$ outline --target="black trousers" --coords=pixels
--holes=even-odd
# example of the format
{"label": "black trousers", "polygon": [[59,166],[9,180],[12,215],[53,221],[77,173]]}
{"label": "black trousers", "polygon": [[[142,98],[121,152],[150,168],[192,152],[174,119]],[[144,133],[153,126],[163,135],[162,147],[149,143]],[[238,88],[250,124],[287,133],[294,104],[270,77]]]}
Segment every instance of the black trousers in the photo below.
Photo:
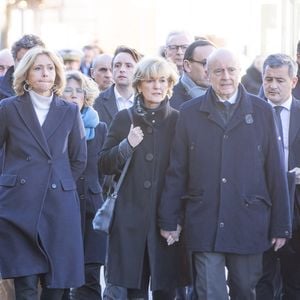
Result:
{"label": "black trousers", "polygon": [[[43,275],[40,275],[36,274],[38,275],[33,275],[21,277],[14,278],[15,294],[15,299],[18,300],[61,300],[64,292],[64,289],[50,289],[45,287],[43,283]],[[42,288],[42,292],[40,297],[39,299],[38,292],[38,283],[41,282]]]}
{"label": "black trousers", "polygon": [[263,256],[263,275],[259,281],[256,288],[257,300],[272,300],[276,299],[291,300],[296,300],[300,299],[300,230],[294,232],[292,238],[283,248],[276,252],[273,251],[273,248],[265,252]]}

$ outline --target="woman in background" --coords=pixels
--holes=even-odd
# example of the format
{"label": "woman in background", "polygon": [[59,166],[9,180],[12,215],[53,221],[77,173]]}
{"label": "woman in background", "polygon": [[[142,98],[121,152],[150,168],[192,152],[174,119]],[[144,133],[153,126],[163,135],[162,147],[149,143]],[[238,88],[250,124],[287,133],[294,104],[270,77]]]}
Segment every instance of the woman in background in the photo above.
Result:
{"label": "woman in background", "polygon": [[90,78],[78,71],[69,71],[66,75],[66,87],[62,95],[67,101],[76,103],[80,109],[81,115],[85,129],[85,135],[87,146],[87,164],[86,168],[77,181],[77,189],[80,201],[82,224],[84,247],[85,269],[85,284],[79,288],[72,289],[72,299],[77,300],[101,300],[100,271],[100,266],[105,264],[106,242],[107,238],[106,234],[94,231],[92,225],[92,221],[98,208],[102,205],[102,188],[100,184],[100,173],[98,169],[98,161],[100,153],[106,134],[106,124],[99,121],[98,113],[92,107],[95,99],[99,93],[97,84]]}

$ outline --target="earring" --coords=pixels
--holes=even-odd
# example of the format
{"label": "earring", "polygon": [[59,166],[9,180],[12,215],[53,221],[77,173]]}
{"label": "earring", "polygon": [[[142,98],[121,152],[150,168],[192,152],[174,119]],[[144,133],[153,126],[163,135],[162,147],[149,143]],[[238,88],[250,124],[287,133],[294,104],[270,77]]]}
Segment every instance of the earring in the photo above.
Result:
{"label": "earring", "polygon": [[53,93],[56,93],[57,91],[57,86],[58,85],[54,84],[51,89]]}
{"label": "earring", "polygon": [[26,80],[23,86],[23,88],[26,92],[30,92],[28,91],[32,90],[32,88]]}

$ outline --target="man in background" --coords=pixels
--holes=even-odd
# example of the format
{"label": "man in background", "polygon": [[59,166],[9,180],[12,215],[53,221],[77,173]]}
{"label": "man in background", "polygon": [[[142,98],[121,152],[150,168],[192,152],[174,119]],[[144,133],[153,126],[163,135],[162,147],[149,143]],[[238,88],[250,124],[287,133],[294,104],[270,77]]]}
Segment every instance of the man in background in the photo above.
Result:
{"label": "man in background", "polygon": [[168,59],[176,65],[179,74],[182,74],[183,70],[183,60],[184,54],[187,48],[194,40],[194,39],[188,32],[184,31],[174,31],[169,33],[166,39],[165,52],[165,58]]}

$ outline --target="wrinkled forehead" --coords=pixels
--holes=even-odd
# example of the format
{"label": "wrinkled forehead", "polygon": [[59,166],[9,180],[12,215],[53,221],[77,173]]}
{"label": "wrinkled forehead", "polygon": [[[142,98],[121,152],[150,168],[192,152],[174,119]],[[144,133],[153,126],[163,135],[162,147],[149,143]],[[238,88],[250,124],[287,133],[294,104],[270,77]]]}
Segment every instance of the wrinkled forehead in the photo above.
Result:
{"label": "wrinkled forehead", "polygon": [[208,57],[207,62],[208,69],[222,68],[227,67],[231,67],[240,68],[240,62],[239,57],[235,54],[229,51],[225,50],[221,51],[216,51],[214,52]]}

